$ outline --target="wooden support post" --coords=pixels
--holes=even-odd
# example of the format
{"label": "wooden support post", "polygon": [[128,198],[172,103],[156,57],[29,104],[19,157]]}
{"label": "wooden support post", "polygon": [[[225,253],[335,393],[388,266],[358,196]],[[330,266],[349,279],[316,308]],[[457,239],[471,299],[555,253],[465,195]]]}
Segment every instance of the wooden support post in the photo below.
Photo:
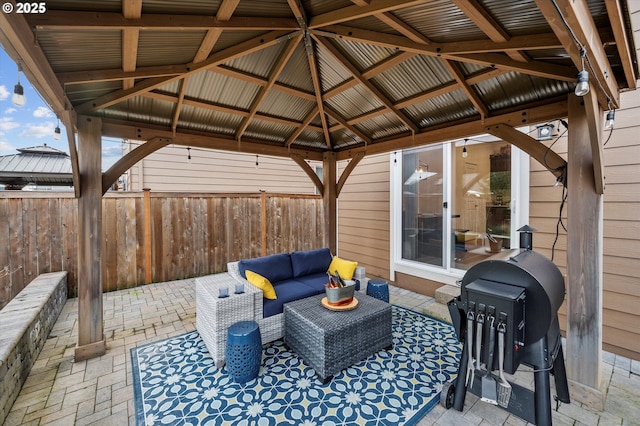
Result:
{"label": "wooden support post", "polygon": [[266,204],[267,200],[266,192],[261,190],[261,256],[267,256],[267,208]]}
{"label": "wooden support post", "polygon": [[332,152],[327,152],[323,154],[323,201],[324,217],[325,221],[324,226],[324,243],[335,255],[337,252],[337,184],[336,180],[337,172],[336,168],[337,164],[336,158],[336,154]]}
{"label": "wooden support post", "polygon": [[151,226],[151,209],[150,188],[143,188],[144,196],[143,202],[144,212],[144,243],[145,277],[145,284],[149,284],[152,283],[152,246],[151,237],[152,233]]}
{"label": "wooden support post", "polygon": [[[568,113],[570,130],[568,136],[568,187],[570,191],[568,199],[567,272],[568,301],[566,351],[567,355],[567,376],[569,380],[571,398],[598,410],[603,410],[606,395],[603,386],[601,365],[602,351],[602,311],[603,279],[602,275],[603,237],[603,195],[598,194],[594,176],[594,159],[590,139],[588,117],[583,99],[570,94]],[[586,105],[587,109],[593,105]]]}
{"label": "wooden support post", "polygon": [[78,118],[78,154],[81,190],[78,202],[78,343],[75,349],[75,362],[103,355],[106,350],[103,319],[102,278],[102,185],[101,162],[101,118],[83,116]]}

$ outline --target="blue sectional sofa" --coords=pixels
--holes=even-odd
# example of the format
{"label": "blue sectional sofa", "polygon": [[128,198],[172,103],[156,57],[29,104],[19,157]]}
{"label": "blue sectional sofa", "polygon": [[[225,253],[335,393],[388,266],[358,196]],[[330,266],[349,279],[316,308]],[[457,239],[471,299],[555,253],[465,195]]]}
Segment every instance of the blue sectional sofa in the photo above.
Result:
{"label": "blue sectional sofa", "polygon": [[[277,254],[257,258],[247,259],[228,263],[228,272],[236,279],[250,284],[246,279],[246,271],[251,271],[269,279],[278,298],[274,299],[262,298],[261,316],[260,318],[255,318],[259,325],[263,336],[263,343],[281,338],[284,330],[283,306],[285,303],[319,294],[324,293],[324,285],[328,282],[327,271],[333,259],[331,252],[327,247],[314,250]],[[356,282],[356,290],[359,290],[359,282]]]}

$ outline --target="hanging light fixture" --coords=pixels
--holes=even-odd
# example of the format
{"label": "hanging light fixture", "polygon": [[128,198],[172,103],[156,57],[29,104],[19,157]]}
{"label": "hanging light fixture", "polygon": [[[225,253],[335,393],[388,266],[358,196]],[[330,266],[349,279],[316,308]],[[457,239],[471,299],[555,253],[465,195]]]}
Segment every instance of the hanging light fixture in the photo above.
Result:
{"label": "hanging light fixture", "polygon": [[188,154],[187,159],[189,164],[191,164],[191,155],[190,153],[191,147],[187,147]]}
{"label": "hanging light fixture", "polygon": [[18,81],[14,88],[14,93],[12,97],[12,101],[14,105],[20,107],[26,105],[26,98],[24,95],[24,89],[20,82],[20,77],[21,67],[18,63]]}
{"label": "hanging light fixture", "polygon": [[59,118],[58,121],[54,131],[53,139],[56,140],[60,140],[61,136],[61,130],[59,124]]}
{"label": "hanging light fixture", "polygon": [[580,51],[582,66],[582,70],[578,73],[577,82],[575,89],[575,95],[581,97],[586,95],[589,91],[589,77],[588,73],[585,69],[585,65],[584,65],[586,54],[586,50],[582,46]]}
{"label": "hanging light fixture", "polygon": [[464,144],[462,152],[462,156],[463,158],[467,158],[468,156],[468,154],[466,146],[468,139],[469,138],[465,138],[464,140]]}
{"label": "hanging light fixture", "polygon": [[607,101],[609,108],[609,110],[606,116],[606,119],[604,127],[606,131],[607,130],[613,129],[614,125],[615,117],[615,110],[611,108],[611,101],[608,97]]}
{"label": "hanging light fixture", "polygon": [[256,155],[256,159],[255,166],[257,169],[259,166],[259,157],[260,156]]}

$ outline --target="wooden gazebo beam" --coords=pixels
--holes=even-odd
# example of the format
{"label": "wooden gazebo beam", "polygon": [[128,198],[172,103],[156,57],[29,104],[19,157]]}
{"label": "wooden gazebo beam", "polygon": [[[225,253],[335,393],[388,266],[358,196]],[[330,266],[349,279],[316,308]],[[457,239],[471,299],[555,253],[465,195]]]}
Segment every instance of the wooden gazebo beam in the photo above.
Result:
{"label": "wooden gazebo beam", "polygon": [[50,106],[62,122],[67,131],[68,140],[73,176],[73,183],[76,198],[80,195],[81,187],[79,176],[79,166],[74,134],[77,120],[72,104],[65,94],[63,86],[59,83],[53,70],[50,65],[46,56],[38,44],[33,42],[33,34],[29,25],[23,17],[26,15],[2,13],[0,17],[0,42],[4,48],[14,61],[22,66],[23,71],[31,83]]}
{"label": "wooden gazebo beam", "polygon": [[124,173],[134,165],[150,154],[161,148],[166,146],[172,142],[172,140],[168,138],[155,137],[138,146],[114,163],[102,176],[102,194],[106,193],[112,184]]}
{"label": "wooden gazebo beam", "polygon": [[586,50],[585,68],[589,73],[591,89],[597,92],[599,102],[603,109],[608,107],[608,99],[615,108],[619,108],[619,94],[616,79],[604,49],[603,44],[588,7],[586,1],[558,0],[551,2],[547,0],[536,0],[536,4],[576,66],[576,73],[582,69],[582,61],[579,43]]}

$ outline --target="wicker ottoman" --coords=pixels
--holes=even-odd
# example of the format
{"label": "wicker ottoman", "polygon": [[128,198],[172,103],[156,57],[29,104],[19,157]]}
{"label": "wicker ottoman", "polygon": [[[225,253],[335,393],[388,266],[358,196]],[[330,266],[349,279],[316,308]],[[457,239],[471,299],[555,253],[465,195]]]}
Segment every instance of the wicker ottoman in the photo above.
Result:
{"label": "wicker ottoman", "polygon": [[391,305],[363,294],[356,295],[359,303],[356,309],[349,311],[330,311],[321,305],[323,294],[284,304],[284,320],[285,324],[284,341],[287,347],[299,354],[306,364],[313,368],[321,381],[325,383],[331,380],[333,375],[381,350],[392,347]]}

